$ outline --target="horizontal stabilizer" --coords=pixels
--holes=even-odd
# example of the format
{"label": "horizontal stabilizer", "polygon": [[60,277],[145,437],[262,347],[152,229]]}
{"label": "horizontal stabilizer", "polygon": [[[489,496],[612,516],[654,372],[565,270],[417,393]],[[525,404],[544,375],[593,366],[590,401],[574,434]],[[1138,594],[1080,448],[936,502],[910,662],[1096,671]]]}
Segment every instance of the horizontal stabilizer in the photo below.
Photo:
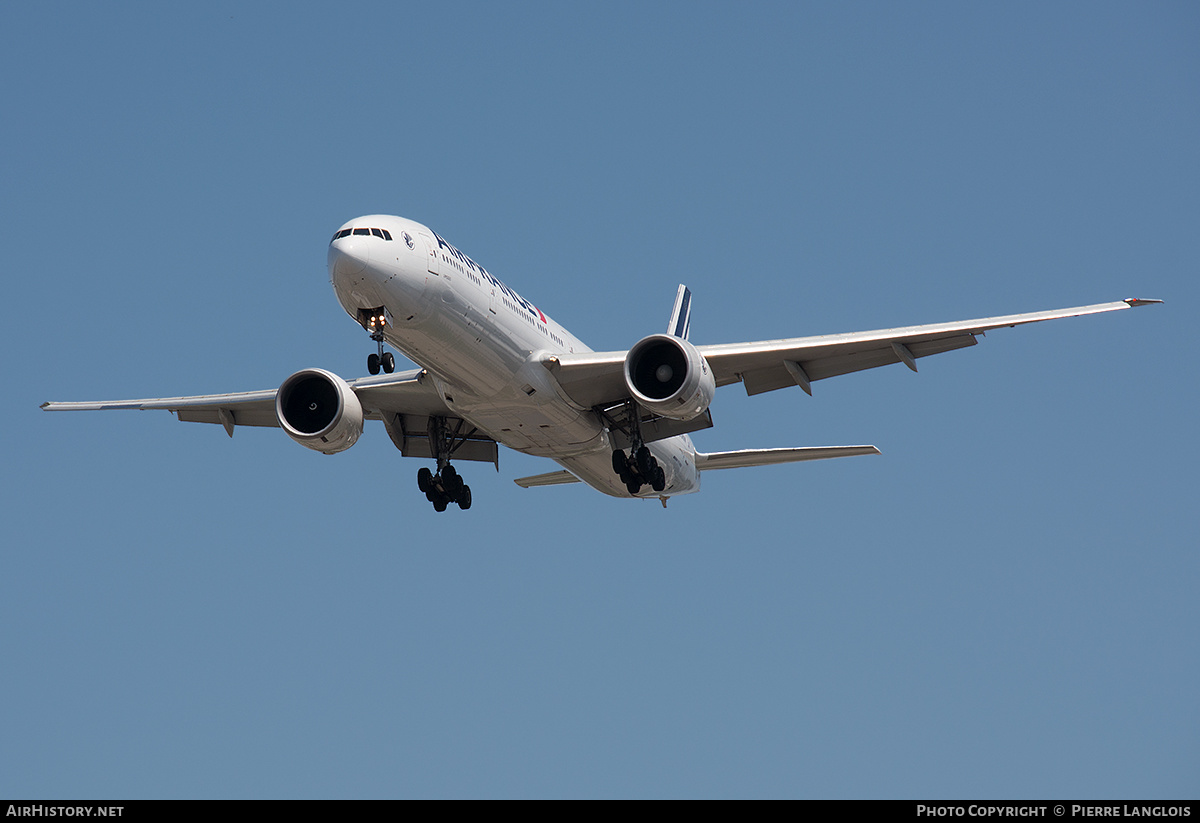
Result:
{"label": "horizontal stabilizer", "polygon": [[865,455],[880,454],[878,449],[871,445],[858,445],[854,446],[782,448],[705,453],[696,453],[696,467],[702,471],[767,465]]}
{"label": "horizontal stabilizer", "polygon": [[565,470],[514,479],[514,482],[519,486],[526,488],[566,484],[579,482],[578,478]]}

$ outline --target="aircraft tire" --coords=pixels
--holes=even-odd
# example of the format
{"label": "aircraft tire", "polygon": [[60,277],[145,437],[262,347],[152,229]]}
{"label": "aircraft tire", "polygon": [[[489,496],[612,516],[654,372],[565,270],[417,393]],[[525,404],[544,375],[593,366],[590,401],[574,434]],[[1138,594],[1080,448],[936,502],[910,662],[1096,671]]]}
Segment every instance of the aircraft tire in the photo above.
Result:
{"label": "aircraft tire", "polygon": [[371,375],[377,375],[380,370],[380,359],[378,353],[370,353],[367,359],[367,366],[368,370]]}
{"label": "aircraft tire", "polygon": [[426,493],[433,487],[433,479],[431,470],[426,467],[421,467],[417,473],[417,484],[419,489],[422,493]]}
{"label": "aircraft tire", "polygon": [[643,446],[637,450],[636,458],[639,471],[643,478],[651,478],[657,465],[657,462],[647,446]]}
{"label": "aircraft tire", "polygon": [[665,488],[665,473],[661,466],[656,466],[654,474],[651,483],[652,488],[657,492],[662,492]]}
{"label": "aircraft tire", "polygon": [[457,504],[461,510],[466,510],[470,509],[472,501],[471,491],[469,486],[464,485],[457,496]]}
{"label": "aircraft tire", "polygon": [[433,502],[434,510],[440,513],[445,511],[449,502],[444,496],[439,495]]}
{"label": "aircraft tire", "polygon": [[382,368],[384,372],[390,374],[394,372],[395,368],[395,360],[394,355],[390,352],[385,352],[380,360]]}
{"label": "aircraft tire", "polygon": [[618,449],[613,451],[612,456],[612,467],[614,472],[620,476],[624,477],[627,472],[628,466],[628,461],[623,450]]}
{"label": "aircraft tire", "polygon": [[626,487],[631,495],[636,495],[640,490],[641,484],[637,479],[633,479],[626,482]]}

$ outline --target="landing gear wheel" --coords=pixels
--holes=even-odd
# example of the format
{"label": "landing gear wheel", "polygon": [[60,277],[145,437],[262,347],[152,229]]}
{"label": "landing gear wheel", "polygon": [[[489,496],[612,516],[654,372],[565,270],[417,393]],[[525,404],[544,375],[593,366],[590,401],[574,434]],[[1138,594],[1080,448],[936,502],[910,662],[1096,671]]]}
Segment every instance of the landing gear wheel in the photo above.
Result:
{"label": "landing gear wheel", "polygon": [[371,375],[377,375],[380,370],[381,361],[379,355],[374,352],[367,357],[367,366],[368,370]]}
{"label": "landing gear wheel", "polygon": [[638,480],[634,479],[626,482],[626,488],[631,495],[636,495],[640,490],[642,484]]}
{"label": "landing gear wheel", "polygon": [[637,450],[636,459],[639,471],[643,478],[649,478],[653,477],[653,472],[657,466],[657,462],[647,446],[642,446]]}
{"label": "landing gear wheel", "polygon": [[441,474],[442,485],[445,490],[449,492],[456,488],[461,481],[456,471],[452,465],[446,465]]}
{"label": "landing gear wheel", "polygon": [[390,352],[385,352],[380,359],[381,366],[384,372],[389,374],[394,372],[395,368],[395,360],[394,355]]}
{"label": "landing gear wheel", "polygon": [[439,495],[433,502],[434,510],[440,513],[445,511],[449,502],[444,496]]}
{"label": "landing gear wheel", "polygon": [[470,508],[472,500],[471,491],[469,486],[464,485],[459,492],[457,499],[457,504],[461,510],[466,510]]}
{"label": "landing gear wheel", "polygon": [[433,486],[433,476],[431,470],[426,467],[421,467],[417,473],[417,482],[419,490],[423,493],[428,493]]}
{"label": "landing gear wheel", "polygon": [[661,466],[657,466],[651,480],[651,486],[655,492],[662,492],[665,488],[665,473]]}
{"label": "landing gear wheel", "polygon": [[615,474],[622,475],[628,470],[628,461],[623,450],[618,449],[612,452],[612,467]]}

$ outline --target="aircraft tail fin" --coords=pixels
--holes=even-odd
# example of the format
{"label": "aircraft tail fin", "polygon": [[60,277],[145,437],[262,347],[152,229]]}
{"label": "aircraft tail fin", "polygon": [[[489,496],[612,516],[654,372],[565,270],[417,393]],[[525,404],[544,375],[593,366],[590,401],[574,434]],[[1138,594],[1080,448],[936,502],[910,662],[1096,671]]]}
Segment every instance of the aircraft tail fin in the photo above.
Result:
{"label": "aircraft tail fin", "polygon": [[691,297],[690,290],[686,285],[680,284],[678,290],[667,331],[671,335],[686,340],[690,330],[690,323]]}
{"label": "aircraft tail fin", "polygon": [[875,446],[867,445],[853,446],[782,448],[751,450],[744,450],[696,454],[696,466],[700,471],[719,469],[736,468],[864,455],[881,454]]}

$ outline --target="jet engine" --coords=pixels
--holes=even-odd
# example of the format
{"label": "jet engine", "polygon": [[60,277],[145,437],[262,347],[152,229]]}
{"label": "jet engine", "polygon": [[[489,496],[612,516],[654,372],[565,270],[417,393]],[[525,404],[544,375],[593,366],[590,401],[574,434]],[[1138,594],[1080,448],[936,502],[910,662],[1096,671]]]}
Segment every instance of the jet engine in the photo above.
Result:
{"label": "jet engine", "polygon": [[707,362],[694,346],[684,339],[664,334],[655,334],[642,339],[632,347],[625,358],[624,373],[626,384],[632,395],[641,406],[659,415],[677,420],[691,420],[704,412],[711,402],[715,391],[715,380]]}
{"label": "jet engine", "polygon": [[344,451],[355,443],[363,431],[364,415],[360,401],[346,382],[336,375],[323,369],[306,369],[289,376],[278,390],[275,405],[279,424],[291,438],[305,447],[328,454]]}

